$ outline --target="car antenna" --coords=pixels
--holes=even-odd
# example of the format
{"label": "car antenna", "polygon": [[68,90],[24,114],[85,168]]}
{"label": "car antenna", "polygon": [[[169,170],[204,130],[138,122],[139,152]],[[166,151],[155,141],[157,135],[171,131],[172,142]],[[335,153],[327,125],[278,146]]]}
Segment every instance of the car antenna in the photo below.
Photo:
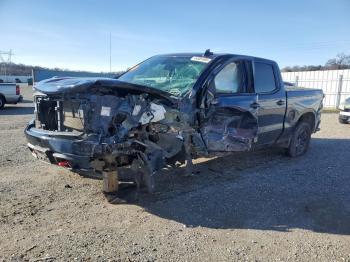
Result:
{"label": "car antenna", "polygon": [[210,49],[207,49],[204,54],[204,56],[209,56],[213,55],[213,52],[210,51]]}

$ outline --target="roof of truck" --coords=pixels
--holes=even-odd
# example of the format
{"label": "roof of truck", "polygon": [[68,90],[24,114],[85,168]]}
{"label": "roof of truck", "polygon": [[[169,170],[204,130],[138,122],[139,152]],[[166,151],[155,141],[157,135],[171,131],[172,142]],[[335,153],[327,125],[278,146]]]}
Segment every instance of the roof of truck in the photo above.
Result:
{"label": "roof of truck", "polygon": [[176,56],[195,57],[206,57],[210,59],[213,59],[221,57],[239,57],[243,59],[246,59],[258,61],[263,61],[271,63],[277,63],[273,60],[259,57],[244,55],[240,54],[224,53],[217,53],[211,52],[211,54],[207,55],[205,55],[205,53],[194,52],[190,52],[188,53],[175,53],[161,54],[158,56]]}

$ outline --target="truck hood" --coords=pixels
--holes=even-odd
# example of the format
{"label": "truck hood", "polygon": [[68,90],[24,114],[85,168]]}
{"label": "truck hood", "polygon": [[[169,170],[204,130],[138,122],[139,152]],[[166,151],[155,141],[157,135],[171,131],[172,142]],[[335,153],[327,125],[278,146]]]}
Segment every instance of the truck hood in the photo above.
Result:
{"label": "truck hood", "polygon": [[125,82],[110,78],[77,78],[67,77],[59,78],[56,77],[39,82],[34,86],[35,90],[47,95],[61,95],[79,93],[94,89],[94,90],[102,92],[107,91],[115,91],[119,93],[130,94],[136,94],[147,93],[156,97],[164,98],[171,101],[171,102],[175,102],[178,98],[164,91],[149,87]]}

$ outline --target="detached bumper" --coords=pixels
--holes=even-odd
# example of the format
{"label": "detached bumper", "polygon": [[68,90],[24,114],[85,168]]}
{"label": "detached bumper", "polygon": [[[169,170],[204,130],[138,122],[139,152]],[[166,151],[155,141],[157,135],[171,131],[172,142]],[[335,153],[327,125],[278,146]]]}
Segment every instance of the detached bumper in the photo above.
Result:
{"label": "detached bumper", "polygon": [[63,134],[63,132],[57,132],[47,131],[35,128],[35,123],[33,119],[25,129],[25,133],[28,143],[28,147],[34,157],[52,164],[61,165],[60,163],[66,163],[65,167],[68,167],[75,171],[79,173],[90,174],[93,170],[90,164],[91,158],[86,151],[85,155],[75,154],[77,146],[81,150],[81,140],[79,136],[75,134]]}

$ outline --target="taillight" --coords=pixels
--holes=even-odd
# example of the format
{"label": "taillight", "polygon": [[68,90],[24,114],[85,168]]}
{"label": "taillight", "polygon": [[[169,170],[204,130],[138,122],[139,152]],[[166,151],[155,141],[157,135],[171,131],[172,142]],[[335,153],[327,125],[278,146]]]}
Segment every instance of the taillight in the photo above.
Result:
{"label": "taillight", "polygon": [[16,95],[20,95],[20,89],[19,85],[16,85]]}
{"label": "taillight", "polygon": [[67,168],[71,168],[71,163],[70,165],[69,161],[65,160],[63,161],[61,161],[57,163],[58,166]]}

